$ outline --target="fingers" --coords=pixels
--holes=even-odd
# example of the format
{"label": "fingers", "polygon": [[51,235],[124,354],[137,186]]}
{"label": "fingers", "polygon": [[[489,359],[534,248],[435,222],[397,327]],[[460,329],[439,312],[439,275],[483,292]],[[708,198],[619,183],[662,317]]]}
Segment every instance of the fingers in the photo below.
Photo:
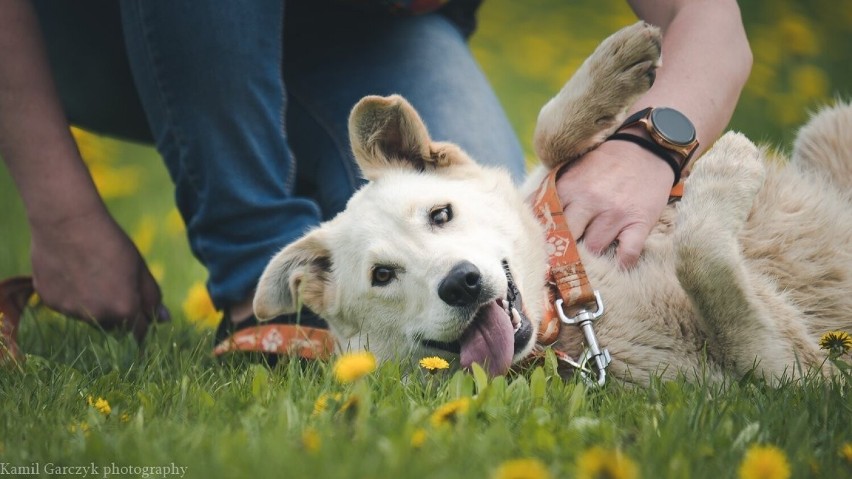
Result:
{"label": "fingers", "polygon": [[634,224],[622,230],[618,236],[618,246],[616,250],[616,255],[619,265],[623,269],[630,269],[636,265],[640,257],[644,247],[645,242],[650,232],[650,230],[640,223],[634,223]]}
{"label": "fingers", "polygon": [[636,265],[641,255],[646,240],[650,230],[646,225],[640,222],[629,223],[623,227],[623,218],[614,214],[603,213],[593,218],[588,225],[583,233],[583,241],[587,249],[594,254],[602,256],[611,246],[616,245],[615,251],[619,266],[623,269],[629,269]]}
{"label": "fingers", "polygon": [[603,254],[617,239],[621,231],[623,221],[616,213],[607,211],[594,217],[590,222],[583,233],[583,241],[587,249],[591,252],[597,255]]}

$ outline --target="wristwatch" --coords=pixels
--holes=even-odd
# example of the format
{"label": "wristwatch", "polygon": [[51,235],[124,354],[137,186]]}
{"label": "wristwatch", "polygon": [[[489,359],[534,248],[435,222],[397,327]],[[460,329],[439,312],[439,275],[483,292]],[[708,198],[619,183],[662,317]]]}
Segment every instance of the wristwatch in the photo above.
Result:
{"label": "wristwatch", "polygon": [[[625,121],[609,139],[631,141],[640,145],[653,152],[669,163],[675,173],[676,183],[684,172],[688,172],[691,158],[699,145],[694,125],[684,114],[672,108],[664,107],[648,107],[628,117]],[[644,126],[651,140],[628,133],[622,133],[621,130],[640,124]]]}

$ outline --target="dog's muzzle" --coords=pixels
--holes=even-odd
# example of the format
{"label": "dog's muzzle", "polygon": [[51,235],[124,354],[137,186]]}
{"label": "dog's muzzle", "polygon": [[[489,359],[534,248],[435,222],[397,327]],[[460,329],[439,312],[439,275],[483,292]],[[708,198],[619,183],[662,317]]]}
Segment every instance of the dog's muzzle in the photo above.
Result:
{"label": "dog's muzzle", "polygon": [[[460,355],[461,365],[466,368],[474,362],[482,364],[493,374],[502,374],[506,372],[516,356],[528,346],[533,337],[533,327],[524,310],[522,297],[512,275],[508,262],[503,259],[502,264],[507,281],[507,289],[505,297],[493,299],[479,304],[468,326],[457,341],[445,342],[426,339],[421,342],[424,346]],[[476,305],[482,292],[481,280],[478,269],[469,262],[463,262],[455,266],[439,286],[439,296],[450,306],[469,307]]]}

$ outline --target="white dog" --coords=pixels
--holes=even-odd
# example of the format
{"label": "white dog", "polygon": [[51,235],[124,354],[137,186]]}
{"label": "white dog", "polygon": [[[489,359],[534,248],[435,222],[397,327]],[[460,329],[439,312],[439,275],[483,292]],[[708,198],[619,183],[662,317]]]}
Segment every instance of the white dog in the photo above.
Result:
{"label": "white dog", "polygon": [[[578,246],[590,281],[599,290],[607,310],[594,324],[599,343],[607,347],[612,359],[608,372],[627,381],[645,383],[654,374],[672,378],[677,372],[742,375],[751,371],[775,379],[824,366],[817,339],[826,331],[852,328],[852,107],[840,106],[822,112],[800,133],[791,162],[765,161],[766,155],[740,134],[728,133],[698,162],[687,183],[683,201],[670,205],[649,238],[638,266],[626,272],[618,267],[613,255],[595,256]],[[351,111],[350,134],[355,157],[369,183],[354,195],[344,212],[280,251],[271,261],[260,280],[253,306],[259,319],[294,311],[300,301],[327,320],[341,350],[369,348],[380,360],[403,354],[415,358],[437,354],[459,360],[462,367],[478,361],[496,375],[531,354],[546,300],[545,267],[547,261],[543,229],[505,171],[479,166],[455,145],[432,141],[416,111],[402,97],[366,97]],[[596,146],[616,128],[635,99],[650,86],[659,58],[659,31],[641,22],[616,33],[597,49],[555,99],[543,109],[536,136],[537,150],[549,169]],[[584,352],[584,336],[578,328],[563,326],[555,347],[576,358]],[[532,191],[542,174],[533,174],[524,191]]]}

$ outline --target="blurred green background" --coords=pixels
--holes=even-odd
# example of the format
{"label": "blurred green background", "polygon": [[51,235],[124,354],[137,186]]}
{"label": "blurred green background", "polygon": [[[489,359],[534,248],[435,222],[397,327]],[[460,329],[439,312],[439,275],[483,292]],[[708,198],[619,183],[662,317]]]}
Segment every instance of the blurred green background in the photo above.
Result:
{"label": "blurred green background", "polygon": [[[852,0],[752,0],[740,4],[754,55],[754,68],[730,126],[754,139],[786,150],[796,130],[814,109],[837,98],[852,98]],[[526,150],[529,159],[533,159],[530,143],[538,110],[559,88],[604,37],[636,20],[624,0],[533,0],[527,1],[487,0],[479,12],[479,27],[470,44],[492,82]],[[172,188],[162,164],[150,147],[120,142],[75,130],[75,136],[100,190],[114,215],[131,235],[162,286],[169,309],[205,327],[218,320],[202,285],[207,273],[190,255],[181,221],[173,205]],[[29,237],[22,207],[5,168],[0,170],[0,278],[29,272]]]}

